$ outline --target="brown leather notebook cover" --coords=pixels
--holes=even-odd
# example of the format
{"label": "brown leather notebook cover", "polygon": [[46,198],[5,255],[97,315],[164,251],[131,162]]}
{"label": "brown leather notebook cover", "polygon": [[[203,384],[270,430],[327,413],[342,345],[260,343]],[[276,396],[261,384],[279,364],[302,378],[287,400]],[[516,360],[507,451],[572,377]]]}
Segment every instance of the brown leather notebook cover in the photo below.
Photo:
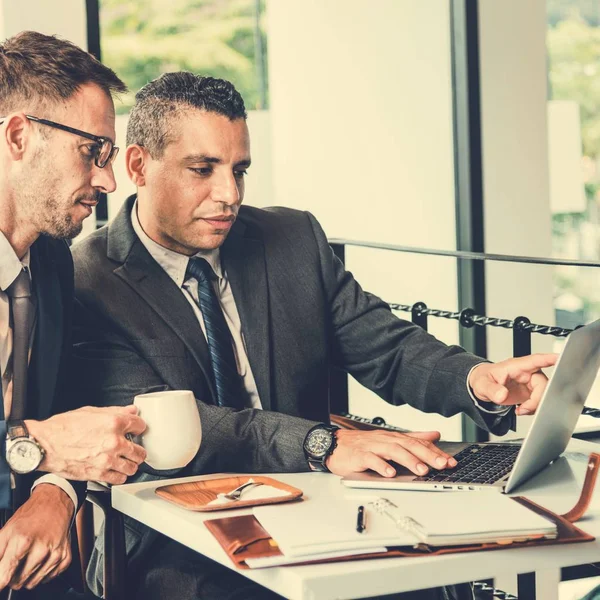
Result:
{"label": "brown leather notebook cover", "polygon": [[[518,502],[538,514],[557,524],[557,539],[536,539],[503,543],[474,544],[458,546],[435,547],[420,545],[415,547],[389,548],[386,552],[307,562],[301,564],[310,564],[391,557],[424,556],[503,549],[510,547],[525,547],[587,542],[596,539],[573,525],[572,520],[581,518],[589,505],[600,465],[600,454],[590,454],[588,469],[580,498],[575,507],[564,515],[558,515],[523,497],[513,497],[514,501]],[[205,521],[205,525],[212,533],[236,566],[241,569],[249,568],[245,562],[249,558],[269,557],[282,555],[276,543],[253,515],[244,515]]]}
{"label": "brown leather notebook cover", "polygon": [[[250,476],[232,476],[200,481],[179,483],[159,487],[154,491],[158,496],[183,508],[190,510],[204,512],[225,510],[294,501],[302,497],[303,492],[299,489],[272,478],[258,475]],[[219,493],[227,493],[248,481],[250,477],[254,481],[288,492],[287,496],[277,496],[265,498],[244,500],[243,495],[240,500],[224,504],[207,505],[212,501],[216,499]]]}

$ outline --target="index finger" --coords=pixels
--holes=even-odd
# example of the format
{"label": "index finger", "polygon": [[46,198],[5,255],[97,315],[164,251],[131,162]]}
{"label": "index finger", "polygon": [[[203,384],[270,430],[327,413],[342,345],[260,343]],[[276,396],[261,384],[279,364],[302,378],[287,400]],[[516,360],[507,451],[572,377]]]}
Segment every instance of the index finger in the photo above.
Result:
{"label": "index finger", "polygon": [[23,585],[30,577],[34,577],[50,559],[50,557],[42,546],[34,545],[27,553],[18,564],[18,568],[15,568],[11,576],[9,584],[12,589],[20,589]]}
{"label": "index finger", "polygon": [[84,406],[80,408],[71,412],[92,412],[104,414],[137,414],[139,411],[138,406],[131,404],[123,406],[106,406],[102,407],[92,406]]}
{"label": "index finger", "polygon": [[433,443],[429,444],[423,443],[416,438],[408,436],[397,441],[396,446],[389,453],[389,458],[413,470],[411,465],[406,465],[406,456],[404,450],[410,455],[428,465],[437,469],[442,469],[456,466],[456,461],[452,456],[441,449]]}
{"label": "index finger", "polygon": [[527,356],[517,358],[512,360],[512,367],[510,370],[514,372],[515,366],[517,371],[535,372],[540,369],[552,366],[555,364],[558,359],[558,354],[552,353],[547,354],[534,354]]}
{"label": "index finger", "polygon": [[16,542],[12,544],[9,542],[0,561],[0,590],[1,590],[8,586],[21,562],[27,555],[27,550],[30,548],[20,548],[21,552],[17,553],[15,546]]}
{"label": "index finger", "polygon": [[139,435],[145,431],[146,427],[146,423],[140,416],[131,414],[124,417],[124,426],[123,433],[130,433],[134,435]]}

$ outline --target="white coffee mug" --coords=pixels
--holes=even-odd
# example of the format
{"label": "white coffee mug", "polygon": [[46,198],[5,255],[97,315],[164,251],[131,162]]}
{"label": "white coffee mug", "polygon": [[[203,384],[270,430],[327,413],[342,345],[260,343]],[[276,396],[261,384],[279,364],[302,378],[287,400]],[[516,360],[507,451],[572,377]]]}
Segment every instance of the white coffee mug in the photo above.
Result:
{"label": "white coffee mug", "polygon": [[145,462],[151,467],[158,470],[164,470],[182,468],[190,462],[199,450],[201,442],[201,426],[199,413],[193,392],[188,390],[169,390],[137,395],[134,400],[134,404],[138,407],[140,417],[146,422],[146,430],[135,441],[144,447],[147,453]]}

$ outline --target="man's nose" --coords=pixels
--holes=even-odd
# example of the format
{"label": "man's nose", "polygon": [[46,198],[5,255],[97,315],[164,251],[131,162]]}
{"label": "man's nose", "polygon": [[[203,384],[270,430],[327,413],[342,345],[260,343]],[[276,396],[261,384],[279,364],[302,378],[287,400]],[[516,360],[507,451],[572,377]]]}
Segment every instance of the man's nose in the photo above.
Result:
{"label": "man's nose", "polygon": [[222,203],[231,206],[240,202],[240,191],[234,176],[232,175],[222,177],[219,181],[214,183],[211,195],[213,201]]}
{"label": "man's nose", "polygon": [[94,165],[94,172],[91,184],[95,189],[105,193],[111,193],[115,191],[117,186],[112,165],[109,163],[104,168],[100,168]]}

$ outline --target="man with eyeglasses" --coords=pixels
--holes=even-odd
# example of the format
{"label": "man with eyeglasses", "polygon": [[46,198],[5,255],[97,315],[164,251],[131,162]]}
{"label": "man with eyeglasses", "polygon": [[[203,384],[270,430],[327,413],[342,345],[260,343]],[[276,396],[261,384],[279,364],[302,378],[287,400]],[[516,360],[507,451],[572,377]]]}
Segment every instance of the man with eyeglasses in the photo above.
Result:
{"label": "man with eyeglasses", "polygon": [[70,531],[76,509],[86,488],[82,481],[93,480],[120,483],[135,472],[146,455],[142,447],[131,443],[126,434],[140,434],[146,426],[134,408],[80,408],[86,399],[69,396],[73,266],[66,240],[76,236],[101,195],[116,188],[111,162],[116,157],[113,93],[126,91],[123,82],[109,69],[72,43],[33,32],[23,32],[0,44],[0,520],[0,596],[59,598],[58,581],[42,586],[65,570],[71,561]]}

